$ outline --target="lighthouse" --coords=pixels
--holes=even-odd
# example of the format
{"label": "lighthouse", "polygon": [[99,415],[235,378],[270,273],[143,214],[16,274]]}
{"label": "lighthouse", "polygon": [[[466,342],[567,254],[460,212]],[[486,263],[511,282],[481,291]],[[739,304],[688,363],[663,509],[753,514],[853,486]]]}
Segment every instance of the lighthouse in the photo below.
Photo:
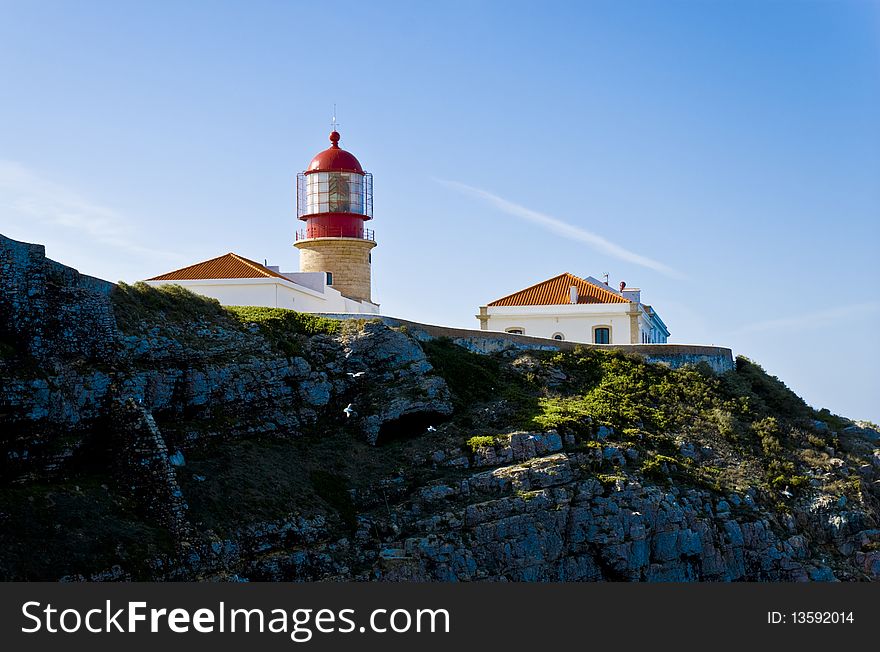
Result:
{"label": "lighthouse", "polygon": [[300,252],[300,272],[326,272],[327,283],[347,297],[361,301],[371,302],[371,251],[376,245],[374,232],[366,227],[367,221],[372,219],[373,202],[371,174],[364,171],[357,158],[349,152],[339,147],[340,134],[334,129],[330,135],[331,146],[314,157],[306,170],[297,175],[297,218],[305,222],[304,228],[297,231],[295,246]]}

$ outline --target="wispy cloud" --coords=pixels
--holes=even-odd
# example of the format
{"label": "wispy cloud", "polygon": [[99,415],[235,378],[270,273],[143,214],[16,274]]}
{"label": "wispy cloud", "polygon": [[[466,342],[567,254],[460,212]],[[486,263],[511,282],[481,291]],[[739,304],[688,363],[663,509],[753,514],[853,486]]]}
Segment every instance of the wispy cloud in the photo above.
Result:
{"label": "wispy cloud", "polygon": [[556,218],[520,205],[484,190],[455,181],[435,179],[435,181],[464,194],[483,200],[503,212],[536,224],[557,235],[582,242],[603,253],[628,262],[648,268],[670,277],[678,279],[686,278],[683,274],[665,264],[627,249],[599,235]]}
{"label": "wispy cloud", "polygon": [[24,165],[14,161],[0,159],[0,215],[10,212],[45,225],[62,229],[79,238],[85,237],[91,241],[143,256],[169,258],[179,258],[177,254],[142,246],[132,220],[111,208],[88,200],[72,189],[44,178]]}
{"label": "wispy cloud", "polygon": [[730,334],[739,335],[783,330],[798,331],[807,330],[835,325],[857,316],[864,316],[880,311],[880,302],[865,302],[831,308],[824,310],[801,314],[796,316],[760,321],[745,325],[735,330]]}

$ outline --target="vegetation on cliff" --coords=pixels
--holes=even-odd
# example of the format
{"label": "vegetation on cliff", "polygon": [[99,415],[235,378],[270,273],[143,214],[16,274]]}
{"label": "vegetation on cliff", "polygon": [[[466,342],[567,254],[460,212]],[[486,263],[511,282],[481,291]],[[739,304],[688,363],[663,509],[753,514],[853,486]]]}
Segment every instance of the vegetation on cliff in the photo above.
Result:
{"label": "vegetation on cliff", "polygon": [[[612,434],[602,438],[619,447],[637,449],[644,457],[643,470],[656,480],[663,463],[678,465],[676,474],[665,472],[665,478],[729,489],[751,485],[793,491],[806,485],[804,450],[818,456],[837,443],[831,427],[838,429],[847,421],[826,411],[814,411],[782,382],[745,357],[738,357],[735,370],[719,376],[706,367],[697,365],[674,369],[646,363],[639,356],[584,347],[571,352],[530,352],[511,359],[509,354],[482,357],[446,341],[433,341],[424,346],[429,359],[450,386],[460,407],[455,420],[470,427],[479,413],[478,401],[494,401],[493,408],[503,410],[509,427],[555,429],[585,443],[595,440],[600,428]],[[711,464],[699,464],[681,454],[681,443],[686,440],[716,451]],[[484,435],[471,436],[466,443],[471,447],[491,443]]]}

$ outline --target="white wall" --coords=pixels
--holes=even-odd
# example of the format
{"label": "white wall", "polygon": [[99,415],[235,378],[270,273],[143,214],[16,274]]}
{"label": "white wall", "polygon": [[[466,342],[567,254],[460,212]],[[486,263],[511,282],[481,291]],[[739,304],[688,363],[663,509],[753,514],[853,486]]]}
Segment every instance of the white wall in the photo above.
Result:
{"label": "white wall", "polygon": [[226,279],[163,281],[146,281],[148,285],[157,286],[168,284],[179,285],[195,293],[217,299],[222,305],[233,306],[256,306],[285,308],[305,312],[356,313],[378,314],[379,310],[378,305],[366,302],[361,302],[345,297],[336,289],[325,285],[323,293],[282,279],[272,278],[258,278],[256,279]]}
{"label": "white wall", "polygon": [[506,331],[511,328],[523,328],[523,334],[538,337],[551,338],[557,333],[561,333],[565,340],[586,343],[593,343],[593,328],[597,326],[611,326],[610,344],[630,344],[630,319],[628,311],[631,304],[579,304],[574,305],[540,306],[509,306],[487,307],[488,316],[487,329],[491,331]]}

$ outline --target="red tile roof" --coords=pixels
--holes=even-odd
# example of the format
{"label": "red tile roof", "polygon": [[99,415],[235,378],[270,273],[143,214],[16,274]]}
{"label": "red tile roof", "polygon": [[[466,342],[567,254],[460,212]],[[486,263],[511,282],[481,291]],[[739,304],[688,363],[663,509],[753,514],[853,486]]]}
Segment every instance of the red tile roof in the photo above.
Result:
{"label": "red tile roof", "polygon": [[570,304],[570,286],[576,286],[578,290],[578,304],[615,303],[631,303],[629,300],[609,290],[604,289],[569,273],[564,273],[557,276],[491,302],[487,306],[512,306],[557,305]]}
{"label": "red tile roof", "polygon": [[224,255],[148,279],[152,281],[198,280],[215,279],[262,278],[277,278],[290,280],[285,277],[261,264],[233,253],[229,253]]}

